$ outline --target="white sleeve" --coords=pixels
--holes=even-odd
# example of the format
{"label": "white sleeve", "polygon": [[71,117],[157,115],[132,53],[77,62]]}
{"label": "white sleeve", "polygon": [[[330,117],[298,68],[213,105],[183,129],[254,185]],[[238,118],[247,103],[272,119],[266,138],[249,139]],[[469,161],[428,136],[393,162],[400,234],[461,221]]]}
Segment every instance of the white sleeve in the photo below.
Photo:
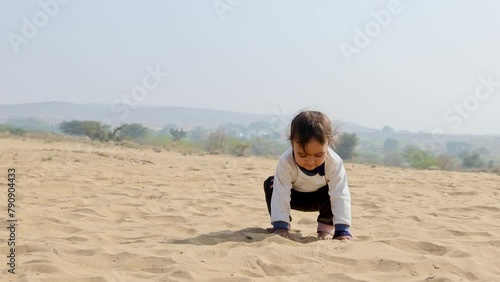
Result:
{"label": "white sleeve", "polygon": [[329,194],[331,203],[334,224],[345,224],[351,226],[351,199],[350,192],[347,181],[347,175],[342,161],[340,161],[335,169],[331,173],[328,178]]}
{"label": "white sleeve", "polygon": [[273,192],[271,202],[271,223],[278,221],[281,221],[289,223],[290,211],[291,192],[292,186],[292,174],[290,164],[282,157],[278,163],[278,164],[274,178],[273,187]]}

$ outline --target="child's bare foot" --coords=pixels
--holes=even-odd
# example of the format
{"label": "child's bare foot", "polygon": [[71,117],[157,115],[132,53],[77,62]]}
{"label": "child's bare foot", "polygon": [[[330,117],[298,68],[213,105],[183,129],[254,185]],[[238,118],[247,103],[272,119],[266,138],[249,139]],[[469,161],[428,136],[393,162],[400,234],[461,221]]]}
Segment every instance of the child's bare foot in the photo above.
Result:
{"label": "child's bare foot", "polygon": [[333,237],[333,233],[335,229],[333,225],[329,225],[322,223],[318,222],[317,234],[319,240],[320,238],[321,240],[328,239],[332,239]]}
{"label": "child's bare foot", "polygon": [[318,231],[318,239],[324,240],[328,240],[333,238],[333,235],[331,233],[322,231]]}

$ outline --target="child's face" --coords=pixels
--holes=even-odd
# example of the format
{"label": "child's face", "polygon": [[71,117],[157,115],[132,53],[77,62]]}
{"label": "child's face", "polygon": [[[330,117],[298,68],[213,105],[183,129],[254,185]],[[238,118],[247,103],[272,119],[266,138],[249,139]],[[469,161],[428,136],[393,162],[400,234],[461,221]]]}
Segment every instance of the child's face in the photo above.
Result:
{"label": "child's face", "polygon": [[322,144],[317,141],[313,139],[307,143],[305,147],[305,151],[303,150],[301,145],[295,141],[292,142],[292,144],[295,160],[298,165],[308,170],[312,170],[321,165],[325,161],[327,154],[328,147],[328,143]]}

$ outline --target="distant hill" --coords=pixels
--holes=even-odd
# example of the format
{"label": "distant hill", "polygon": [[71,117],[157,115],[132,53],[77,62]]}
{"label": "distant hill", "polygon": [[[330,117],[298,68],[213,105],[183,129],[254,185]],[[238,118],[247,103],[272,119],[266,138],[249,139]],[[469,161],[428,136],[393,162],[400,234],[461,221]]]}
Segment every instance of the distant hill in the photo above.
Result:
{"label": "distant hill", "polygon": [[[34,118],[52,123],[57,123],[61,121],[78,120],[92,120],[110,123],[114,125],[125,123],[140,123],[146,126],[154,128],[160,128],[167,124],[172,123],[184,128],[191,128],[196,126],[200,126],[206,128],[215,128],[222,124],[229,123],[247,125],[256,122],[274,122],[278,121],[287,125],[292,117],[290,116],[263,115],[206,109],[181,107],[138,107],[133,109],[125,105],[89,104],[77,104],[62,102],[46,102],[44,103],[37,103],[5,105],[0,104],[0,122],[4,122],[9,119],[14,118]],[[374,132],[376,130],[347,122],[339,122],[342,131],[355,132]]]}
{"label": "distant hill", "polygon": [[[229,122],[248,125],[249,123],[269,120],[270,116],[204,109],[175,107],[138,107],[133,109],[125,105],[118,105],[114,106],[103,104],[77,104],[62,102],[48,102],[44,103],[23,104],[5,105],[0,105],[0,115],[4,118],[35,118],[69,120],[94,120],[113,124],[130,123],[140,123],[152,127],[161,127],[166,124],[170,123],[174,123],[180,126],[187,127],[199,126],[210,128]],[[128,114],[125,113],[128,108]]]}
{"label": "distant hill", "polygon": [[[172,123],[187,129],[197,126],[208,128],[215,128],[223,124],[229,123],[247,125],[257,122],[278,122],[285,126],[289,123],[291,116],[264,115],[206,109],[181,107],[144,107],[140,106],[134,109],[124,105],[92,104],[78,104],[63,102],[45,102],[43,103],[36,103],[4,105],[0,104],[0,122],[4,122],[13,118],[34,118],[51,123],[57,123],[61,121],[78,120],[92,120],[110,123],[114,125],[125,123],[139,123],[152,128],[160,128],[167,124]],[[342,131],[353,132],[374,132],[376,130],[347,122],[340,122]]]}
{"label": "distant hill", "polygon": [[340,120],[341,121],[334,121],[334,125],[338,126],[338,129],[340,132],[369,133],[379,132],[381,130],[377,129],[369,128],[364,126]]}

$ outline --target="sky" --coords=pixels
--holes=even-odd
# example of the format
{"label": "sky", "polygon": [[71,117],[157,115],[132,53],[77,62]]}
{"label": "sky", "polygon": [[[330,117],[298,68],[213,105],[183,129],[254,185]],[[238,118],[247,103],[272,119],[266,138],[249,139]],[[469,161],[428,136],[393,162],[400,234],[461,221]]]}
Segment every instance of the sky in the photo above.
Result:
{"label": "sky", "polygon": [[48,0],[2,1],[0,12],[0,49],[0,104],[9,104],[57,101],[78,103],[127,104],[132,110],[138,106],[171,106],[205,108],[260,114],[291,115],[302,109],[322,110],[334,121],[347,121],[374,128],[389,126],[397,130],[419,131],[450,134],[500,134],[500,16],[500,1],[492,0],[346,0],[342,1],[312,0],[197,0],[110,0],[106,1]]}

